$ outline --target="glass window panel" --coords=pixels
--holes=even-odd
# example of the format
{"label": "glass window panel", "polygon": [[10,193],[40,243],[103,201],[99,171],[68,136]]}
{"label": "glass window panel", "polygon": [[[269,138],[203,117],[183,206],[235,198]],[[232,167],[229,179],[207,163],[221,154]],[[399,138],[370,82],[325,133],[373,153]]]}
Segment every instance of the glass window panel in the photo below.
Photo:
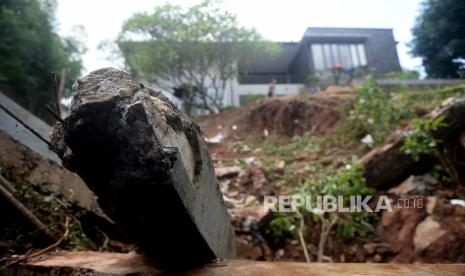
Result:
{"label": "glass window panel", "polygon": [[312,55],[313,63],[315,70],[320,71],[325,69],[325,64],[324,60],[323,47],[321,44],[312,44],[311,47],[311,51]]}
{"label": "glass window panel", "polygon": [[360,66],[364,66],[367,65],[367,61],[366,57],[365,48],[363,44],[357,44],[358,52],[359,56]]}
{"label": "glass window panel", "polygon": [[340,53],[339,52],[339,48],[337,44],[331,44],[331,48],[333,60],[333,63],[331,65],[331,69],[335,65],[339,63],[341,63]]}
{"label": "glass window panel", "polygon": [[350,48],[352,63],[354,68],[360,66],[360,64],[357,51],[357,46],[354,44],[350,44]]}
{"label": "glass window panel", "polygon": [[323,46],[325,62],[325,69],[329,69],[333,67],[333,61],[332,57],[330,44],[324,44]]}
{"label": "glass window panel", "polygon": [[340,64],[344,65],[344,67],[349,68],[347,67],[352,67],[352,62],[351,62],[349,45],[347,44],[343,44],[339,45],[341,59],[340,60]]}

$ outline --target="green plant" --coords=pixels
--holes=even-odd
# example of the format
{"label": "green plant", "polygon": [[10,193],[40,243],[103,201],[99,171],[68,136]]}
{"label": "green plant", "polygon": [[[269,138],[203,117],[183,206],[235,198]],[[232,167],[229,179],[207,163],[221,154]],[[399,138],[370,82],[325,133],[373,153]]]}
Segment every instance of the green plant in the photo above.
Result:
{"label": "green plant", "polygon": [[391,129],[392,125],[396,120],[395,116],[396,116],[395,110],[391,100],[391,94],[385,91],[377,85],[372,77],[368,77],[367,81],[357,90],[357,97],[353,109],[350,114],[349,119],[344,129],[355,138],[360,138],[368,134],[370,134],[373,138],[375,146],[383,142],[386,135]]}
{"label": "green plant", "polygon": [[[377,223],[377,218],[376,214],[363,212],[353,213],[346,213],[330,212],[332,213],[310,212],[303,207],[296,213],[277,213],[275,217],[270,223],[266,231],[272,237],[277,240],[281,240],[287,238],[295,238],[299,230],[297,226],[298,222],[303,219],[306,226],[320,226],[320,240],[324,240],[318,245],[319,251],[324,247],[324,242],[335,226],[337,237],[341,239],[352,239],[355,237],[364,237],[374,233],[374,229],[373,225]],[[375,190],[367,186],[360,166],[356,165],[348,165],[338,171],[330,169],[328,173],[319,175],[312,177],[301,177],[299,187],[294,190],[295,194],[301,195],[305,197],[309,197],[312,202],[316,202],[316,197],[322,195],[332,195],[336,196],[340,195],[344,197],[344,205],[347,206],[350,200],[349,196],[356,195],[364,196],[374,194]],[[319,256],[323,253],[319,252]]]}
{"label": "green plant", "polygon": [[[14,190],[13,196],[35,215],[56,237],[61,237],[67,228],[69,232],[66,241],[60,245],[70,249],[93,249],[95,245],[94,241],[90,240],[85,234],[81,226],[80,218],[87,212],[61,196],[56,195],[42,185],[32,185],[27,183],[18,176],[14,171],[7,166],[0,164],[0,174],[6,178],[12,185]],[[7,227],[0,225],[0,232],[3,232],[1,238],[15,248],[21,248],[22,245],[29,244],[39,245],[43,242],[43,238],[38,231],[31,231],[23,221],[17,219],[11,227]]]}
{"label": "green plant", "polygon": [[242,97],[241,101],[241,105],[245,105],[246,104],[258,101],[264,98],[265,97],[264,95],[254,94],[249,94],[251,95],[246,95]]}
{"label": "green plant", "polygon": [[158,85],[166,86],[179,86],[186,84],[191,87],[196,87],[193,91],[195,97],[183,99],[201,108],[213,113],[221,110],[225,94],[231,80],[237,78],[239,66],[242,72],[246,73],[254,57],[258,54],[265,54],[273,57],[282,50],[278,44],[264,40],[255,29],[240,26],[236,16],[224,9],[221,1],[211,0],[204,0],[187,8],[180,5],[167,4],[156,6],[151,13],[146,12],[137,13],[123,23],[122,29],[116,41],[126,65],[136,77]]}
{"label": "green plant", "polygon": [[267,156],[276,156],[285,161],[290,162],[295,160],[296,156],[307,153],[316,152],[320,152],[322,144],[322,140],[314,137],[294,136],[291,140],[286,143],[282,143],[282,141],[271,139],[265,140],[262,146],[264,151]]}
{"label": "green plant", "polygon": [[401,151],[411,156],[415,161],[419,161],[422,156],[428,155],[436,157],[439,160],[441,167],[434,167],[436,173],[442,180],[446,180],[447,177],[442,176],[441,172],[446,172],[457,188],[461,184],[460,179],[454,164],[447,153],[446,155],[443,148],[438,146],[443,142],[439,139],[435,138],[432,134],[433,131],[440,127],[448,126],[443,122],[445,117],[441,116],[435,120],[423,119],[412,119],[413,129],[407,132]]}
{"label": "green plant", "polygon": [[402,80],[409,79],[419,79],[419,72],[414,70],[403,70],[401,71],[395,71],[384,74],[383,77],[385,79],[398,79]]}
{"label": "green plant", "polygon": [[[372,188],[367,186],[361,167],[358,165],[348,165],[340,171],[318,176],[313,178],[302,178],[299,193],[303,195],[311,196],[313,203],[318,195],[326,195],[343,196],[345,206],[349,205],[350,196],[358,195],[362,196],[373,195],[376,191]],[[365,236],[374,231],[371,224],[374,218],[373,213],[356,212],[346,213],[338,213],[329,213],[324,215],[312,213],[309,216],[313,222],[333,221],[338,217],[335,224],[338,235],[342,238],[351,238],[357,236]]]}
{"label": "green plant", "polygon": [[445,117],[441,116],[435,120],[423,119],[413,119],[412,123],[414,127],[406,133],[406,138],[405,138],[403,146],[401,147],[401,151],[411,156],[415,161],[419,161],[420,157],[423,155],[432,155],[436,154],[438,143],[439,145],[442,141],[433,137],[430,133],[438,128],[446,126],[447,125],[443,122]]}

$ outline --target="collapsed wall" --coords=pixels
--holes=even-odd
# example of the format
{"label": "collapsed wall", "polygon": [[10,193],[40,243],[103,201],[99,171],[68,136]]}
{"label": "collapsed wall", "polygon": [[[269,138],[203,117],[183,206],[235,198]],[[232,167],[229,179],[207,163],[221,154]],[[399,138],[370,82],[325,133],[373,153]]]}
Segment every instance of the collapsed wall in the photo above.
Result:
{"label": "collapsed wall", "polygon": [[52,136],[53,149],[61,158],[65,167],[79,174],[86,183],[97,195],[103,210],[133,238],[148,256],[160,266],[168,268],[180,268],[202,264],[216,258],[235,256],[235,241],[230,222],[218,187],[209,155],[200,128],[175,107],[160,93],[133,82],[126,72],[110,68],[105,68],[93,72],[76,82],[73,87],[74,93],[69,116],[55,126]]}

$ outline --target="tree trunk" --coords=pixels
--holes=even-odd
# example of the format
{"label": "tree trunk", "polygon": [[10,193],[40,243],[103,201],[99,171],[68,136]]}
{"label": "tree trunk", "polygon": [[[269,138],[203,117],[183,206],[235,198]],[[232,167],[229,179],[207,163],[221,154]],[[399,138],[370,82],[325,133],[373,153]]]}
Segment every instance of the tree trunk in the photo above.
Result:
{"label": "tree trunk", "polygon": [[[416,162],[409,156],[400,150],[404,142],[405,136],[399,135],[392,141],[374,149],[361,158],[359,162],[364,168],[364,175],[367,181],[368,185],[380,189],[387,189],[397,184],[406,178],[414,172],[423,173],[430,169],[427,165],[430,160],[427,156],[423,157],[420,162]],[[432,134],[435,138],[441,140],[444,144],[455,143],[460,135],[465,129],[465,99],[459,99],[454,101],[448,100],[443,103],[439,108],[429,113],[426,117],[433,120],[437,119],[442,116],[445,118],[443,122],[448,126],[438,128]]]}

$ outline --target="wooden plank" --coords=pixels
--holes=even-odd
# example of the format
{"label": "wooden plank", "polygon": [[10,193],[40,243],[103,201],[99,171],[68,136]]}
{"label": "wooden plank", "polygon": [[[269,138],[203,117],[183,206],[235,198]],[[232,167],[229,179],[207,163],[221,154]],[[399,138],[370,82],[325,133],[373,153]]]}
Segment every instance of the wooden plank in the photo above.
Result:
{"label": "wooden plank", "polygon": [[129,275],[188,275],[192,276],[201,275],[229,275],[233,276],[240,275],[313,275],[317,276],[336,275],[390,275],[465,275],[465,264],[385,264],[363,263],[308,263],[286,262],[264,262],[240,260],[229,260],[218,263],[210,264],[200,268],[174,273],[166,273],[150,265],[142,255],[134,254],[87,252],[61,252],[34,259],[27,263],[9,268],[6,275],[11,276],[15,275],[19,276],[32,275],[40,276],[44,275],[98,275],[102,276]]}

